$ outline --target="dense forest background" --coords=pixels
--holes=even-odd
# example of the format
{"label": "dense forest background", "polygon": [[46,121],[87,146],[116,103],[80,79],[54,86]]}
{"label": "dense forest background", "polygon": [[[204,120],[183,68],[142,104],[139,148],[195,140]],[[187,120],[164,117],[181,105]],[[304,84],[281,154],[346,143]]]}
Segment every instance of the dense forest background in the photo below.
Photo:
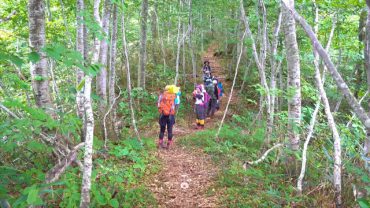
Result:
{"label": "dense forest background", "polygon": [[[370,207],[370,122],[369,115],[370,57],[370,3],[362,0],[285,0],[281,1],[169,0],[89,0],[1,0],[0,8],[0,207],[19,207],[34,206],[57,207],[148,207],[165,206],[149,186],[157,173],[161,174],[166,162],[157,154],[176,155],[177,151],[159,154],[156,148],[158,122],[157,97],[167,84],[178,84],[182,91],[182,103],[176,117],[176,127],[187,133],[176,138],[176,147],[201,152],[211,159],[217,173],[205,195],[217,197],[216,207]],[[193,132],[192,92],[195,85],[202,82],[202,63],[211,58],[218,63],[216,71],[225,85],[225,96],[222,101],[222,110],[204,131]]]}

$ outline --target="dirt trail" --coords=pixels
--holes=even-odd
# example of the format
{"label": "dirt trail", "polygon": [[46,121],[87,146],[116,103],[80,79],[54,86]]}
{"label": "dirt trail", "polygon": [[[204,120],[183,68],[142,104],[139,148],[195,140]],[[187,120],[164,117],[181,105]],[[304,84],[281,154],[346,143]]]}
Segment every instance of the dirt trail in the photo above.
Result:
{"label": "dirt trail", "polygon": [[[219,207],[218,203],[217,196],[208,194],[207,193],[214,183],[218,170],[217,166],[212,163],[211,159],[200,150],[189,150],[176,145],[176,140],[181,139],[182,136],[191,134],[196,131],[189,127],[175,126],[174,132],[175,138],[175,142],[173,146],[170,150],[159,150],[157,154],[159,159],[162,161],[164,167],[154,178],[149,185],[149,187],[154,194],[159,204],[159,207],[178,208],[211,207]],[[209,60],[212,68],[212,74],[217,77],[222,81],[227,90],[231,84],[225,81],[225,73],[220,64],[218,58],[213,55],[216,49],[216,46],[211,46],[203,56],[203,60]],[[223,114],[224,104],[219,111],[215,114],[214,118],[206,120],[206,127],[215,126],[220,120]],[[222,101],[226,104],[225,96]]]}

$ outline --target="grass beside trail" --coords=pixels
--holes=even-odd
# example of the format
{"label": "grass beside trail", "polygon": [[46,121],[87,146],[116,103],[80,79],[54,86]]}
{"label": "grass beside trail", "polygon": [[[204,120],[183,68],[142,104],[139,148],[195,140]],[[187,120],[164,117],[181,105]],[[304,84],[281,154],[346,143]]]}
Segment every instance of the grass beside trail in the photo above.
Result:
{"label": "grass beside trail", "polygon": [[[244,161],[251,161],[257,159],[262,155],[261,150],[264,139],[264,127],[254,129],[252,133],[246,132],[235,122],[239,118],[233,118],[230,124],[224,126],[220,134],[219,142],[215,140],[216,128],[198,132],[183,139],[179,140],[179,144],[188,148],[199,148],[212,157],[215,165],[219,166],[221,171],[217,178],[216,185],[209,190],[211,192],[219,192],[221,196],[220,201],[224,207],[290,207],[290,205],[321,207],[323,201],[315,201],[308,196],[296,197],[294,186],[296,183],[295,178],[291,178],[287,176],[284,164],[284,158],[285,152],[275,150],[268,156],[266,160],[245,170],[242,166]],[[331,201],[330,196],[326,196],[321,200],[326,201]],[[248,117],[244,117],[244,119],[251,121]],[[280,157],[280,161],[275,159]],[[313,175],[320,174],[315,172]]]}

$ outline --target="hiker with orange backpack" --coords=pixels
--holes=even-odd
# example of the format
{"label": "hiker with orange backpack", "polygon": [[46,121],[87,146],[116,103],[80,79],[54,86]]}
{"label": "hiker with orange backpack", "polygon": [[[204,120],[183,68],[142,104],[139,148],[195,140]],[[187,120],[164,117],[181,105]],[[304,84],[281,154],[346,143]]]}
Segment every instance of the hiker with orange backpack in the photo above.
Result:
{"label": "hiker with orange backpack", "polygon": [[[167,149],[172,145],[173,139],[173,126],[175,123],[175,114],[176,112],[175,105],[176,93],[175,95],[173,86],[166,86],[165,91],[159,96],[158,103],[158,110],[160,114],[159,120],[160,130],[158,145],[158,148],[162,147],[163,148],[167,148]],[[167,145],[164,145],[164,136],[166,129],[167,127],[168,139]]]}

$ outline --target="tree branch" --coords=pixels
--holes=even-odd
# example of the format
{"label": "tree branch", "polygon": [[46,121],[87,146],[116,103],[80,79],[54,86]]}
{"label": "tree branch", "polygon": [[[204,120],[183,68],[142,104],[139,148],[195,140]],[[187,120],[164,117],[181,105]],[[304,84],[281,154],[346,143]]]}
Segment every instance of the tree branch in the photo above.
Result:
{"label": "tree branch", "polygon": [[17,13],[17,11],[13,10],[7,17],[3,18],[0,19],[0,24],[4,22],[6,22],[10,20],[12,17],[13,19],[13,15],[14,17]]}
{"label": "tree branch", "polygon": [[243,166],[244,168],[245,170],[246,168],[246,164],[251,165],[255,165],[261,162],[266,159],[266,158],[271,151],[279,147],[285,146],[281,143],[279,143],[275,145],[271,148],[266,151],[262,156],[262,157],[255,161],[246,161]]}

